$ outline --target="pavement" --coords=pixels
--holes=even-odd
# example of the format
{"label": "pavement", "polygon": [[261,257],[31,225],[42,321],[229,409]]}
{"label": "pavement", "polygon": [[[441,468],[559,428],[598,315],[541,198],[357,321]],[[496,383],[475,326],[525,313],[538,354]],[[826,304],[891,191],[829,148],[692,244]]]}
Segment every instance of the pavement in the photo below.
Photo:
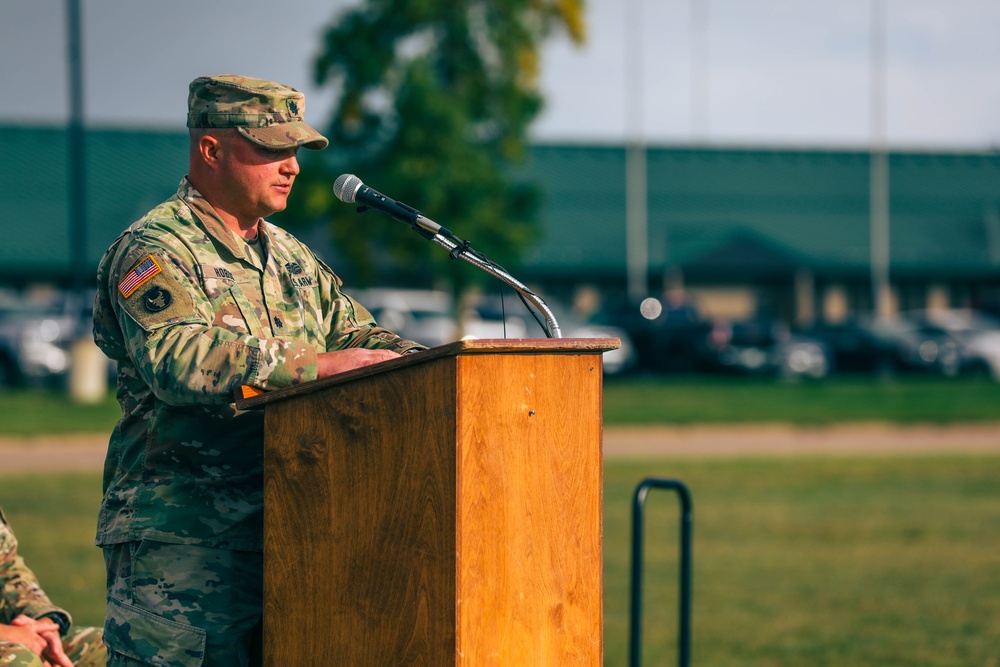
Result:
{"label": "pavement", "polygon": [[856,423],[815,426],[803,426],[782,424],[742,425],[700,425],[640,428],[624,427],[606,428],[604,443],[606,457],[667,457],[829,455],[847,454],[851,455],[905,453],[946,454],[1000,452],[1000,422],[980,424],[934,425],[900,425],[881,423]]}
{"label": "pavement", "polygon": [[[875,423],[799,426],[776,424],[719,426],[712,425],[636,427],[606,427],[604,435],[605,458],[623,458],[722,457],[876,455],[899,453],[937,455],[1000,452],[1000,422],[979,424],[937,425],[898,425]],[[109,437],[104,434],[25,437],[0,436],[0,476],[52,471],[75,472],[101,471]]]}

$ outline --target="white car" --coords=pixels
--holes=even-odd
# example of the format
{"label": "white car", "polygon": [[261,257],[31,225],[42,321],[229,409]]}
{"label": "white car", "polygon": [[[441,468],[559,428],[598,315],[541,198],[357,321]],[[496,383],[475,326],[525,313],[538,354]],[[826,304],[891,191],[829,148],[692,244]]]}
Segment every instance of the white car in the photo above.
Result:
{"label": "white car", "polygon": [[[465,310],[461,318],[462,339],[540,338],[545,336],[539,324],[534,321],[521,302],[515,297],[505,300],[505,308],[500,310],[498,300],[490,300]],[[564,316],[557,310],[556,315],[563,337],[568,338],[618,338],[621,342],[620,347],[603,353],[603,371],[606,376],[618,375],[634,368],[637,361],[637,352],[628,333],[622,328],[610,325],[579,322],[571,316]]]}
{"label": "white car", "polygon": [[418,342],[429,347],[435,347],[458,340],[460,336],[451,295],[445,291],[389,288],[373,288],[349,292],[351,296],[369,310],[379,325],[407,339]]}
{"label": "white car", "polygon": [[959,356],[955,374],[985,372],[1000,381],[1000,320],[982,312],[970,309],[946,309],[942,310],[912,311],[902,314],[907,319],[925,331],[937,331],[947,335],[957,343]]}

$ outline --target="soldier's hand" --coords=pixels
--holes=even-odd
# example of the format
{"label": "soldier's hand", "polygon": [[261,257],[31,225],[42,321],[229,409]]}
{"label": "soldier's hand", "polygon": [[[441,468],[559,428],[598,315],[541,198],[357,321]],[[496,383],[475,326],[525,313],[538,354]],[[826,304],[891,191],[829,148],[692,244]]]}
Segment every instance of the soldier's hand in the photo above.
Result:
{"label": "soldier's hand", "polygon": [[40,635],[47,640],[47,646],[41,656],[55,667],[74,667],[73,663],[65,653],[63,648],[61,636],[57,630],[43,633]]}
{"label": "soldier's hand", "polygon": [[45,664],[54,667],[73,667],[73,663],[64,652],[58,624],[49,619],[34,619],[24,615],[20,615],[11,620],[12,626],[32,633],[42,642],[40,649],[23,644],[42,658]]}
{"label": "soldier's hand", "polygon": [[390,350],[378,349],[350,348],[348,349],[322,353],[318,355],[318,377],[325,377],[350,370],[378,363],[399,357],[399,354]]}
{"label": "soldier's hand", "polygon": [[[48,641],[31,627],[20,625],[6,625],[0,624],[0,639],[22,645],[36,655],[41,656],[48,646]],[[52,622],[55,629],[58,635],[58,626]]]}

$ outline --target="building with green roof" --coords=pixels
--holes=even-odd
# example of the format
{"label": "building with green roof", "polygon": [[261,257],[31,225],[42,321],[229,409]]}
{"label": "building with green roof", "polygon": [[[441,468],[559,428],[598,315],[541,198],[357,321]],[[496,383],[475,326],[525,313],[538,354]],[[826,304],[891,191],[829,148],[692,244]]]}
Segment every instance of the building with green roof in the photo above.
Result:
{"label": "building with green roof", "polygon": [[[647,150],[649,293],[682,287],[700,298],[703,308],[735,316],[765,311],[790,321],[806,321],[818,317],[835,318],[871,312],[869,157],[867,152],[825,149],[651,147]],[[895,152],[890,155],[890,276],[896,309],[974,305],[998,300],[1000,283],[1000,157],[998,153]],[[590,283],[621,292],[625,289],[625,148],[618,146],[535,145],[528,169],[545,186],[544,239],[528,256],[533,279],[550,286]]]}
{"label": "building with green roof", "polygon": [[[683,288],[711,315],[746,316],[761,312],[798,322],[868,313],[872,310],[869,227],[869,154],[858,150],[653,146],[646,150],[648,194],[648,287],[650,295]],[[121,230],[174,191],[187,166],[187,132],[90,128],[86,133],[87,247],[71,247],[67,131],[55,127],[0,126],[0,168],[4,177],[0,223],[5,241],[0,247],[0,284],[19,288],[41,283],[58,285],[91,284],[99,256]],[[890,279],[896,308],[986,305],[1000,301],[1000,154],[993,152],[897,152],[890,153]],[[535,144],[518,175],[535,180],[544,191],[540,239],[514,273],[546,294],[569,300],[585,294],[607,300],[624,297],[626,286],[626,200],[625,147],[612,145]],[[328,257],[335,252],[319,246],[317,252]]]}

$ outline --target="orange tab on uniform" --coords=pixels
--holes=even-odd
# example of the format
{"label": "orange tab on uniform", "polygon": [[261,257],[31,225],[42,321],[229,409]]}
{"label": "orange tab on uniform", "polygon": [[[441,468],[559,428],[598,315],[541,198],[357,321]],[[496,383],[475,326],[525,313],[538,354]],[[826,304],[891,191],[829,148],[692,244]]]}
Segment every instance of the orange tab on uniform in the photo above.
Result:
{"label": "orange tab on uniform", "polygon": [[161,267],[151,254],[139,262],[119,283],[118,288],[123,297],[128,298],[142,285],[157,274],[161,272]]}

